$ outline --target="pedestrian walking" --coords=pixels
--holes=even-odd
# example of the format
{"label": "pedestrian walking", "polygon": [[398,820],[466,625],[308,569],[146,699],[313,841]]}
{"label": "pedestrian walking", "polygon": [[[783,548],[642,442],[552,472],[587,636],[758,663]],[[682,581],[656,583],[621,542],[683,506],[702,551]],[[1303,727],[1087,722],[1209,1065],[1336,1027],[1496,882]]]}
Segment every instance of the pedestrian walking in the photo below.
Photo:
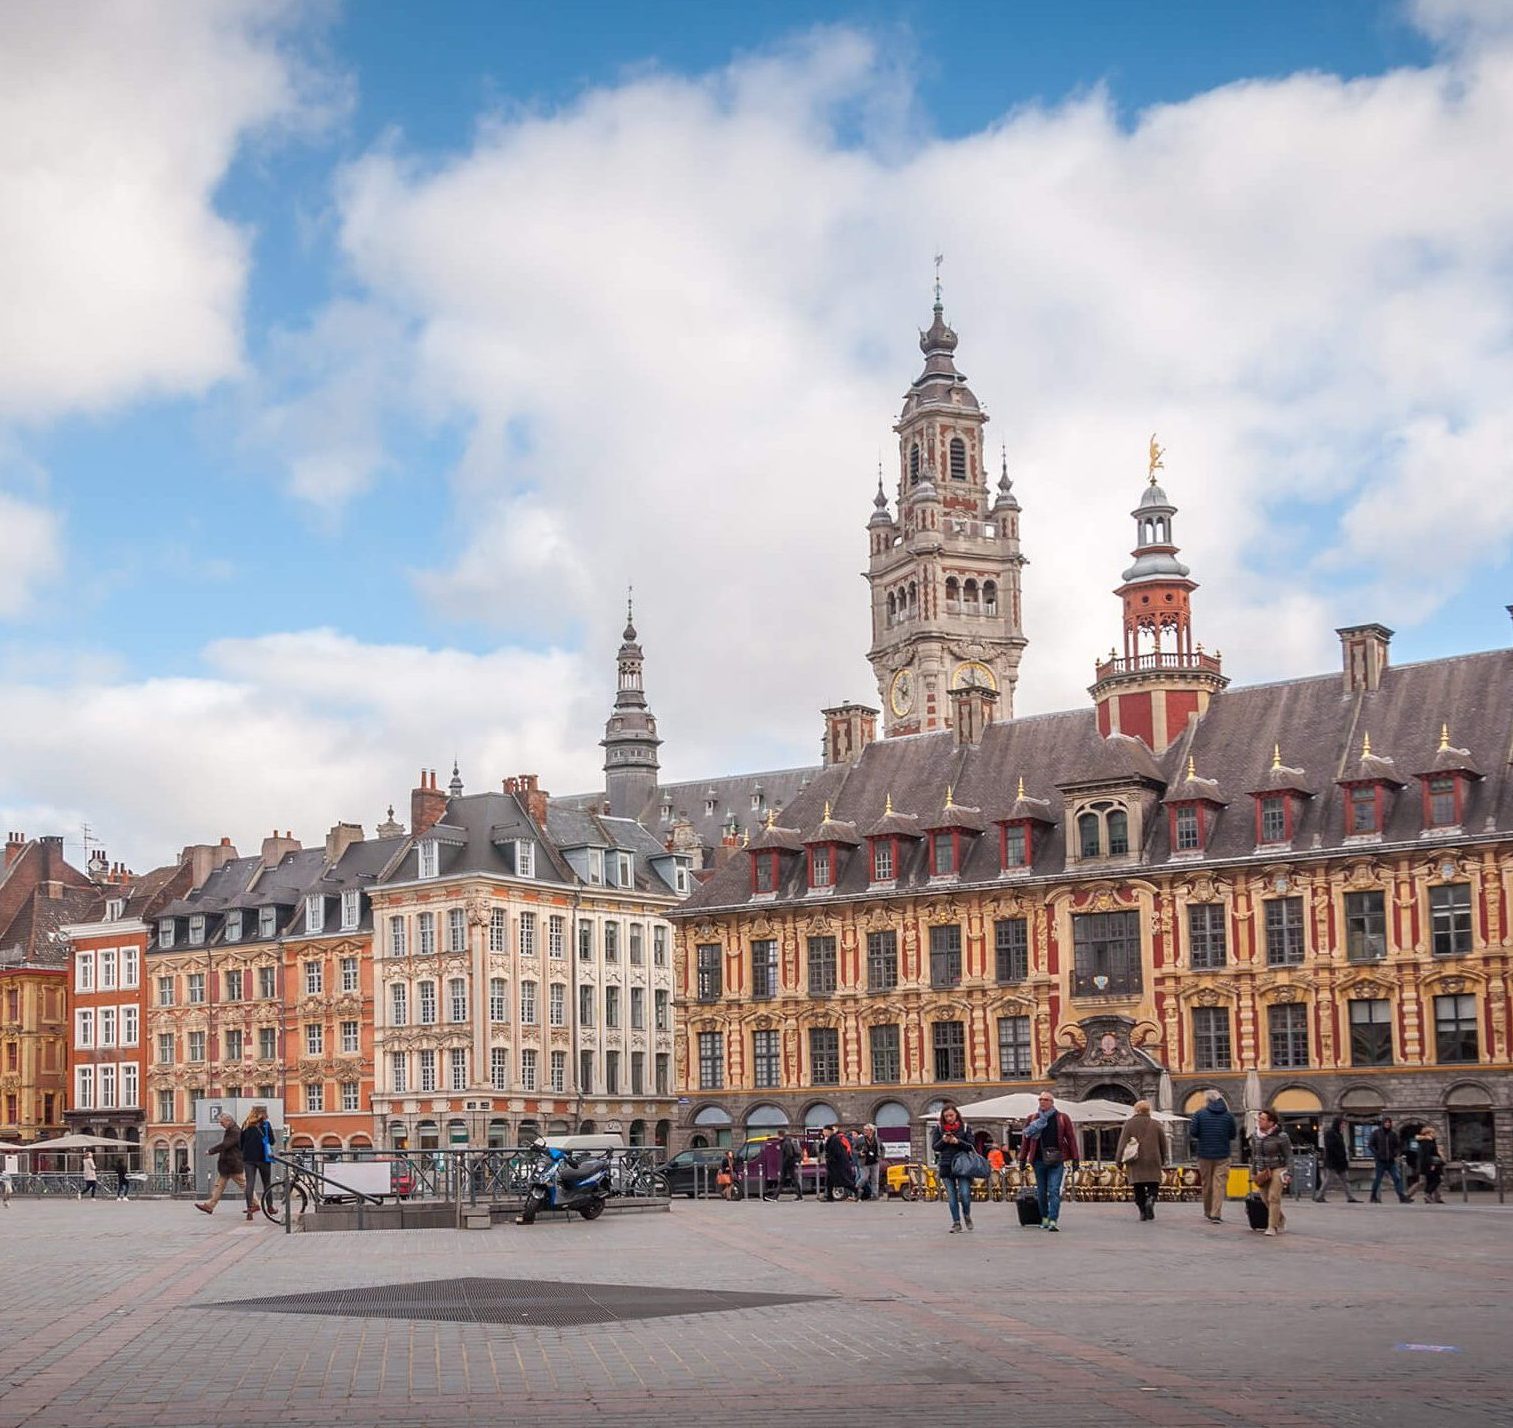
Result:
{"label": "pedestrian walking", "polygon": [[798,1202],[804,1198],[801,1169],[803,1158],[802,1150],[796,1138],[790,1133],[784,1135],[780,1150],[780,1179],[776,1198],[781,1198],[783,1190],[791,1186]]}
{"label": "pedestrian walking", "polygon": [[1193,1116],[1190,1127],[1190,1141],[1194,1150],[1200,1178],[1205,1218],[1213,1223],[1222,1223],[1222,1211],[1227,1194],[1227,1180],[1232,1161],[1232,1145],[1238,1130],[1236,1121],[1221,1093],[1214,1087],[1207,1091],[1205,1105]]}
{"label": "pedestrian walking", "polygon": [[1369,1145],[1374,1161],[1374,1173],[1370,1196],[1371,1203],[1381,1203],[1380,1192],[1381,1183],[1384,1178],[1390,1178],[1401,1203],[1408,1203],[1410,1198],[1405,1192],[1399,1161],[1401,1154],[1401,1138],[1394,1128],[1392,1117],[1383,1117],[1378,1126],[1373,1130],[1369,1139]]}
{"label": "pedestrian walking", "polygon": [[1445,1162],[1440,1154],[1435,1129],[1431,1126],[1424,1126],[1418,1133],[1418,1169],[1424,1185],[1424,1203],[1444,1204],[1440,1189],[1443,1177]]}
{"label": "pedestrian walking", "polygon": [[882,1149],[875,1124],[869,1123],[864,1126],[856,1144],[856,1150],[861,1198],[877,1201],[881,1198]]}
{"label": "pedestrian walking", "polygon": [[19,1169],[19,1157],[14,1155],[6,1155],[0,1168],[0,1205],[8,1209],[13,1189],[13,1180]]}
{"label": "pedestrian walking", "polygon": [[85,1150],[82,1165],[84,1181],[83,1187],[78,1198],[82,1199],[86,1196],[92,1199],[97,1199],[98,1181],[98,1173],[96,1161],[91,1151]]}
{"label": "pedestrian walking", "polygon": [[1352,1194],[1348,1180],[1349,1158],[1344,1132],[1344,1117],[1335,1117],[1324,1136],[1320,1180],[1313,1197],[1316,1202],[1326,1203],[1326,1190],[1331,1181],[1336,1182],[1344,1192],[1348,1203],[1359,1203],[1359,1198]]}
{"label": "pedestrian walking", "polygon": [[722,1158],[717,1176],[717,1184],[721,1198],[727,1201],[734,1199],[734,1191],[736,1165],[734,1151],[727,1149]]}
{"label": "pedestrian walking", "polygon": [[124,1157],[117,1157],[113,1166],[117,1181],[117,1191],[116,1196],[117,1202],[129,1200],[128,1165]]}
{"label": "pedestrian walking", "polygon": [[245,1171],[246,1220],[254,1219],[258,1199],[256,1186],[260,1178],[264,1195],[271,1189],[271,1168],[274,1151],[274,1130],[265,1105],[255,1105],[249,1112],[240,1134],[240,1145]]}
{"label": "pedestrian walking", "polygon": [[964,1227],[969,1232],[973,1230],[971,1211],[971,1175],[957,1175],[955,1170],[957,1157],[974,1149],[971,1132],[954,1104],[948,1102],[940,1112],[937,1126],[932,1135],[932,1149],[936,1155],[938,1175],[946,1191],[952,1222],[950,1233],[960,1233]]}
{"label": "pedestrian walking", "polygon": [[1006,1196],[1007,1190],[1005,1171],[1006,1162],[1003,1148],[998,1142],[990,1141],[986,1154],[990,1172],[988,1184],[990,1196]]}
{"label": "pedestrian walking", "polygon": [[1031,1166],[1034,1172],[1042,1225],[1047,1231],[1057,1232],[1063,1181],[1068,1164],[1075,1170],[1080,1159],[1075,1127],[1070,1117],[1056,1108],[1053,1094],[1045,1090],[1038,1097],[1039,1112],[1023,1127],[1019,1154],[1020,1164]]}
{"label": "pedestrian walking", "polygon": [[1272,1111],[1262,1110],[1258,1116],[1258,1131],[1252,1146],[1252,1179],[1265,1200],[1268,1212],[1266,1236],[1274,1237],[1285,1230],[1286,1220],[1282,1207],[1282,1198],[1291,1177],[1293,1151],[1290,1136],[1281,1128]]}
{"label": "pedestrian walking", "polygon": [[[207,1201],[196,1203],[195,1208],[208,1215],[213,1214],[229,1182],[235,1182],[239,1189],[245,1190],[247,1184],[242,1147],[243,1133],[238,1130],[234,1117],[227,1113],[219,1116],[219,1123],[223,1130],[223,1138],[211,1151],[217,1155],[217,1180]],[[246,1216],[250,1219],[252,1213],[249,1208]]]}
{"label": "pedestrian walking", "polygon": [[1115,1151],[1115,1161],[1124,1168],[1133,1189],[1135,1202],[1142,1221],[1153,1221],[1163,1170],[1169,1156],[1169,1144],[1165,1129],[1151,1116],[1151,1106],[1148,1100],[1142,1099],[1135,1103],[1132,1114],[1122,1127]]}
{"label": "pedestrian walking", "polygon": [[855,1199],[857,1194],[851,1145],[848,1139],[838,1126],[830,1125],[826,1129],[824,1148],[826,1176],[826,1199],[835,1200],[838,1190],[840,1199]]}

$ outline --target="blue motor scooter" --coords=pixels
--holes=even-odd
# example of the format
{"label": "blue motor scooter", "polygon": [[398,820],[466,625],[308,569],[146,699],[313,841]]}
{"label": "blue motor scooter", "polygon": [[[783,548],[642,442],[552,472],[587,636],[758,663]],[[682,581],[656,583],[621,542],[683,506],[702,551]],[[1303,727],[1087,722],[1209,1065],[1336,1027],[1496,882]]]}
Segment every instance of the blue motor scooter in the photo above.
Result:
{"label": "blue motor scooter", "polygon": [[586,1220],[593,1221],[602,1213],[610,1191],[609,1158],[576,1159],[574,1153],[548,1146],[544,1140],[539,1140],[532,1145],[535,1158],[522,1211],[516,1218],[516,1224],[531,1225],[542,1208],[575,1211]]}

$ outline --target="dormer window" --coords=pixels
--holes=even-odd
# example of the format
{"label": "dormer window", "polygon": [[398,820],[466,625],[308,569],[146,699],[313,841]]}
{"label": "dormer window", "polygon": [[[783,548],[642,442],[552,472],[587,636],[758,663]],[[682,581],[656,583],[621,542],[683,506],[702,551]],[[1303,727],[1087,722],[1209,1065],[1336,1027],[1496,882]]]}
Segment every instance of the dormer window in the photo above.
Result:
{"label": "dormer window", "polygon": [[1078,855],[1084,860],[1125,855],[1130,851],[1128,812],[1122,807],[1109,803],[1098,803],[1078,815],[1076,820]]}
{"label": "dormer window", "polygon": [[1381,802],[1379,785],[1355,785],[1348,790],[1347,813],[1348,820],[1347,833],[1353,835],[1377,833],[1381,831]]}
{"label": "dormer window", "polygon": [[871,882],[888,882],[896,879],[897,858],[897,840],[889,838],[871,840]]}
{"label": "dormer window", "polygon": [[1444,775],[1424,780],[1424,820],[1427,827],[1435,828],[1459,826],[1460,821],[1460,779],[1454,775]]}
{"label": "dormer window", "polygon": [[1268,844],[1290,841],[1291,834],[1289,801],[1284,794],[1273,794],[1260,797],[1257,804],[1258,842]]}
{"label": "dormer window", "polygon": [[834,850],[830,844],[813,845],[808,849],[809,875],[808,880],[810,888],[826,888],[834,886]]}
{"label": "dormer window", "polygon": [[953,875],[958,871],[958,835],[955,829],[934,830],[930,835],[930,862],[931,876],[935,877]]}
{"label": "dormer window", "polygon": [[418,844],[418,878],[434,878],[439,876],[439,845],[435,839],[427,839]]}
{"label": "dormer window", "polygon": [[690,871],[688,865],[683,860],[678,860],[674,865],[675,891],[680,894],[687,894],[690,886]]}
{"label": "dormer window", "polygon": [[307,933],[318,933],[324,930],[324,898],[318,894],[308,895],[305,901],[305,929]]}
{"label": "dormer window", "polygon": [[713,816],[716,811],[716,799],[710,798],[705,800],[705,816]]}
{"label": "dormer window", "polygon": [[1030,866],[1033,860],[1033,837],[1030,825],[1027,821],[1001,824],[1000,841],[1000,857],[1001,869],[1006,871]]}
{"label": "dormer window", "polygon": [[194,914],[189,919],[188,937],[191,945],[198,945],[204,943],[205,933],[205,916],[201,914]]}
{"label": "dormer window", "polygon": [[759,894],[770,894],[776,891],[778,883],[778,853],[764,850],[752,854],[752,891]]}
{"label": "dormer window", "polygon": [[120,921],[124,917],[125,902],[121,899],[111,899],[106,902],[105,921],[111,922]]}
{"label": "dormer window", "polygon": [[1203,843],[1201,814],[1198,805],[1186,804],[1172,809],[1172,839],[1174,848],[1179,851],[1199,850]]}
{"label": "dormer window", "polygon": [[243,934],[243,919],[241,910],[234,910],[227,913],[225,925],[225,936],[228,941],[239,941]]}
{"label": "dormer window", "polygon": [[173,919],[169,918],[160,919],[158,934],[158,943],[161,948],[170,948],[174,945],[175,935],[175,924]]}
{"label": "dormer window", "polygon": [[588,855],[588,881],[592,884],[599,885],[603,883],[604,877],[604,856],[601,849],[590,849]]}
{"label": "dormer window", "polygon": [[616,885],[623,888],[631,887],[633,883],[633,859],[631,854],[622,852],[616,854]]}
{"label": "dormer window", "polygon": [[269,906],[259,909],[259,937],[263,939],[270,939],[275,936],[277,925],[277,908]]}
{"label": "dormer window", "polygon": [[341,925],[343,930],[355,929],[359,923],[361,911],[361,892],[355,888],[341,892]]}

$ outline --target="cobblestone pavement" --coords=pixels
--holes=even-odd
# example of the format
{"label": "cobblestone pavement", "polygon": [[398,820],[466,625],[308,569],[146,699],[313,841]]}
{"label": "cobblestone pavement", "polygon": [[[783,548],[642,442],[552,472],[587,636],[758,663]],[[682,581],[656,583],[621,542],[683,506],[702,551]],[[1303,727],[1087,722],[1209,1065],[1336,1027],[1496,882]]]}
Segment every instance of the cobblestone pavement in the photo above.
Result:
{"label": "cobblestone pavement", "polygon": [[[334,1425],[655,1422],[659,1425],[764,1423],[1053,1421],[1065,1424],[1266,1425],[1513,1424],[1508,1368],[1513,1326],[1513,1206],[1302,1205],[1288,1211],[1290,1232],[1272,1241],[1246,1231],[1238,1205],[1215,1227],[1192,1205],[1162,1206],[1153,1225],[1122,1205],[1069,1206],[1060,1235],[1018,1229],[1011,1205],[979,1205],[975,1233],[949,1237],[944,1206],[676,1203],[672,1212],[487,1231],[398,1231],[290,1236],[224,1212],[208,1220],[183,1202],[16,1202],[0,1218],[0,1428],[146,1428],[250,1422],[312,1428]],[[484,1276],[820,1294],[824,1301],[567,1328],[530,1328],[386,1318],[329,1317],[207,1308],[216,1301],[454,1277]]]}

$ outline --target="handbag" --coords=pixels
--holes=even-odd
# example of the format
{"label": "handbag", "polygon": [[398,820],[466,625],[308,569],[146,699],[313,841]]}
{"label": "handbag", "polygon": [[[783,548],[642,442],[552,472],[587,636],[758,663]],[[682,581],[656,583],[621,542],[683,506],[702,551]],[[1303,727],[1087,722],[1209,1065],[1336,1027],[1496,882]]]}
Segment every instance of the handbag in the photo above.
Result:
{"label": "handbag", "polygon": [[1253,1182],[1257,1187],[1264,1188],[1270,1183],[1274,1173],[1273,1169],[1268,1168],[1257,1171],[1253,1178]]}
{"label": "handbag", "polygon": [[990,1167],[985,1157],[974,1150],[962,1150],[956,1154],[951,1163],[951,1173],[954,1178],[963,1179],[986,1179],[990,1172]]}
{"label": "handbag", "polygon": [[1140,1153],[1139,1143],[1131,1137],[1120,1157],[1120,1165],[1127,1165],[1137,1159]]}
{"label": "handbag", "polygon": [[730,1186],[733,1182],[733,1178],[730,1173],[721,1171],[717,1174],[716,1181],[718,1186],[723,1187]]}
{"label": "handbag", "polygon": [[1064,1163],[1065,1157],[1059,1146],[1055,1147],[1043,1147],[1040,1152],[1040,1158],[1043,1164],[1049,1168],[1060,1167]]}

